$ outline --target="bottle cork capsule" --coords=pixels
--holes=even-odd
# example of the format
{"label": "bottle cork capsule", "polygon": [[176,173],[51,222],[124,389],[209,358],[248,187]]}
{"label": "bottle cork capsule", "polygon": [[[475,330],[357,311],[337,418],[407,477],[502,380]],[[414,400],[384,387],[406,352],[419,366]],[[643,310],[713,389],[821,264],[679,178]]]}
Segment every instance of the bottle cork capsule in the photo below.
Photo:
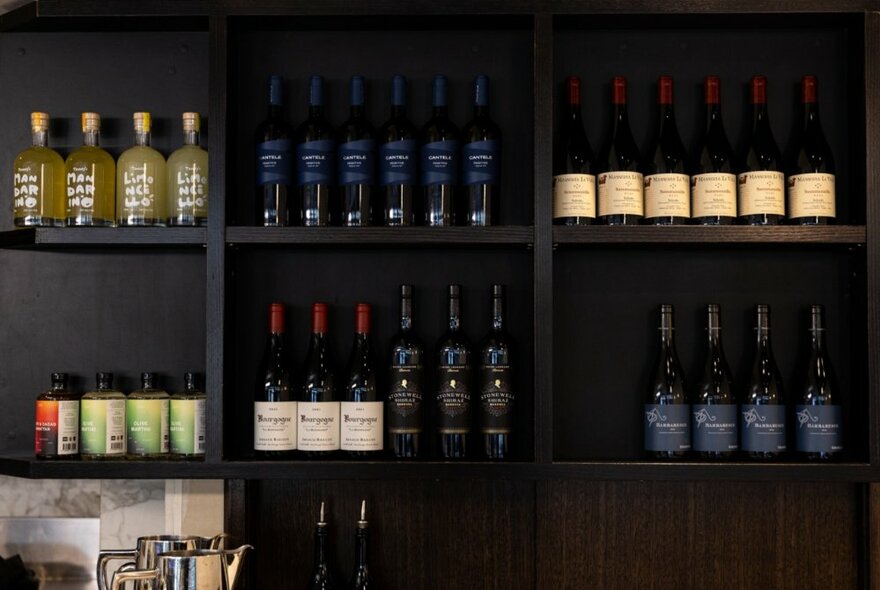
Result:
{"label": "bottle cork capsule", "polygon": [[96,132],[100,130],[100,123],[101,121],[99,113],[89,112],[83,112],[81,118],[83,132],[95,131]]}
{"label": "bottle cork capsule", "polygon": [[31,112],[31,126],[33,131],[38,132],[43,132],[48,130],[49,122],[49,115],[44,112]]}
{"label": "bottle cork capsule", "polygon": [[149,133],[151,130],[151,116],[149,112],[136,112],[133,114],[134,128],[136,132],[140,132]]}
{"label": "bottle cork capsule", "polygon": [[200,117],[199,113],[195,112],[185,112],[182,114],[183,128],[185,132],[196,132],[200,131]]}

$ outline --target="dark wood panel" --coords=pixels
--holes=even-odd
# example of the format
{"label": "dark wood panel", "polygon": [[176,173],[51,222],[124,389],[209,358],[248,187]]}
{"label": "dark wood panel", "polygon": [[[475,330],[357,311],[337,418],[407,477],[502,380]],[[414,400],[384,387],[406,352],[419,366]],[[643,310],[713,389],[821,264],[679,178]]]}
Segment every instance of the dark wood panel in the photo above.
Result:
{"label": "dark wood panel", "polygon": [[537,492],[537,588],[579,589],[584,588],[650,588],[654,589],[753,588],[803,589],[855,588],[858,581],[858,496],[856,486],[845,484],[672,483],[646,482],[567,482],[539,482]]}
{"label": "dark wood panel", "polygon": [[553,240],[555,244],[673,244],[680,243],[703,244],[768,244],[772,243],[789,244],[842,244],[846,245],[865,244],[867,240],[866,226],[658,226],[597,226],[571,227],[558,226],[553,228]]}
{"label": "dark wood panel", "polygon": [[155,247],[206,246],[206,228],[165,228],[159,227],[127,228],[23,228],[0,232],[0,247],[9,248],[17,247],[28,248],[62,249],[100,246],[129,247]]}

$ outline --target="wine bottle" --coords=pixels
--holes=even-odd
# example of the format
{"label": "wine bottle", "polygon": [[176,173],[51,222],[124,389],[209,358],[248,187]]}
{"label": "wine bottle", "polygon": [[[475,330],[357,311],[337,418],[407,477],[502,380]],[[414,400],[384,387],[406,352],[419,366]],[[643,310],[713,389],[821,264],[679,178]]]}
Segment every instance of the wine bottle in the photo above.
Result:
{"label": "wine bottle", "polygon": [[98,372],[96,376],[96,389],[83,394],[80,404],[80,426],[81,458],[85,460],[120,459],[124,457],[126,450],[126,420],[125,416],[126,396],[120,391],[113,389],[113,373]]}
{"label": "wine bottle", "polygon": [[329,551],[327,546],[328,528],[325,518],[325,503],[321,501],[319,519],[315,527],[315,552],[313,572],[309,582],[308,590],[335,590],[336,586],[331,571],[329,564]]}
{"label": "wine bottle", "polygon": [[281,458],[290,457],[297,448],[297,402],[292,392],[293,381],[285,335],[285,309],[282,303],[272,303],[269,307],[269,334],[258,372],[254,401],[254,451],[257,458]]}
{"label": "wine bottle", "polygon": [[324,303],[314,303],[312,309],[312,331],[304,369],[304,380],[298,405],[299,424],[297,430],[297,448],[310,456],[325,457],[340,449],[340,405],[335,392],[335,382],[327,338],[327,326],[328,306]]}
{"label": "wine bottle", "polygon": [[643,176],[638,170],[640,159],[639,151],[631,132],[628,118],[626,88],[626,77],[616,76],[612,80],[612,105],[613,109],[611,133],[598,158],[597,169],[598,216],[602,223],[610,225],[627,225],[638,224],[644,213],[643,192]]}
{"label": "wine bottle", "polygon": [[49,114],[34,111],[31,115],[32,145],[18,154],[13,164],[13,223],[17,226],[35,226],[50,227],[63,225],[66,203],[64,162],[59,154],[48,146]]}
{"label": "wine bottle", "polygon": [[781,376],[773,355],[770,337],[770,306],[760,303],[757,307],[757,339],[755,359],[743,401],[741,405],[740,428],[742,449],[749,457],[757,459],[770,459],[779,457],[786,449],[786,409]]}
{"label": "wine bottle", "polygon": [[197,374],[187,371],[184,375],[184,390],[171,396],[169,409],[170,431],[170,453],[173,458],[187,460],[204,460],[206,448],[206,393],[199,388],[197,381]]}
{"label": "wine bottle", "polygon": [[685,149],[677,129],[674,112],[673,89],[673,78],[669,76],[661,76],[658,81],[659,125],[657,135],[643,165],[644,185],[644,216],[647,223],[655,225],[684,225],[690,217],[689,179],[685,169],[687,157]]}
{"label": "wine bottle", "polygon": [[409,285],[400,285],[400,330],[391,342],[390,383],[388,398],[388,432],[394,456],[398,458],[415,458],[419,456],[424,418],[423,396],[424,392],[424,347],[413,331],[413,287]]}
{"label": "wine bottle", "polygon": [[354,341],[348,367],[344,400],[340,405],[341,418],[340,427],[340,448],[354,456],[367,456],[380,454],[384,447],[383,404],[378,395],[370,333],[370,319],[371,309],[369,304],[359,303],[356,306],[356,321]]}
{"label": "wine bottle", "polygon": [[117,198],[116,209],[118,226],[165,226],[167,218],[166,185],[166,162],[162,154],[150,147],[152,120],[150,112],[137,112],[133,114],[134,130],[134,146],[122,153],[117,162],[117,179],[116,184]]}
{"label": "wine bottle", "polygon": [[350,86],[350,117],[340,128],[338,135],[338,179],[341,208],[341,225],[346,226],[368,226],[371,222],[372,194],[375,176],[375,131],[365,117],[364,96],[364,76],[356,75],[351,77]]}
{"label": "wine bottle", "polygon": [[373,590],[375,587],[370,576],[368,564],[368,549],[369,525],[366,516],[365,499],[361,505],[360,518],[357,523],[355,538],[356,547],[355,550],[355,563],[354,572],[349,586],[350,590]]}
{"label": "wine bottle", "polygon": [[513,428],[513,416],[515,401],[515,389],[512,362],[512,343],[506,327],[506,316],[505,285],[494,284],[491,293],[491,328],[480,347],[480,429],[483,436],[484,451],[487,458],[497,460],[510,458],[512,452],[510,438]]}
{"label": "wine bottle", "polygon": [[478,75],[474,82],[474,117],[462,128],[462,180],[463,202],[467,212],[464,218],[468,226],[479,226],[498,225],[500,217],[501,131],[494,121],[490,118],[489,107],[489,78],[485,75]]}
{"label": "wine bottle", "polygon": [[107,227],[115,225],[116,179],[116,163],[112,156],[99,146],[101,120],[99,114],[85,111],[82,116],[83,145],[68,156],[65,162],[67,197],[65,216],[67,226],[94,226]]}
{"label": "wine bottle", "polygon": [[167,194],[168,226],[203,226],[207,225],[208,205],[208,152],[199,146],[200,116],[198,112],[187,112],[182,114],[184,137],[184,145],[169,156],[167,164],[167,175],[168,181]]}
{"label": "wine bottle", "polygon": [[753,111],[753,124],[747,152],[743,161],[743,170],[738,176],[738,212],[742,223],[753,225],[778,225],[785,216],[785,185],[780,152],[773,136],[768,116],[766,92],[767,82],[765,76],[753,76],[751,83],[751,100]]}
{"label": "wine bottle", "polygon": [[796,406],[797,429],[796,434],[796,450],[812,460],[829,460],[843,452],[842,427],[842,412],[836,378],[825,347],[825,330],[824,309],[823,305],[812,305],[810,330],[811,345],[804,383],[800,391]]}
{"label": "wine bottle", "polygon": [[418,151],[418,131],[408,119],[406,113],[406,77],[397,74],[392,80],[391,118],[380,128],[379,166],[384,212],[384,223],[388,226],[411,226],[415,223],[414,200],[414,191],[418,181],[417,171]]}
{"label": "wine bottle", "polygon": [[432,117],[425,125],[421,132],[421,180],[424,196],[425,225],[434,227],[451,226],[455,221],[455,201],[454,196],[458,181],[459,152],[458,129],[448,118],[447,97],[447,78],[442,75],[436,75],[433,84],[433,110]]}
{"label": "wine bottle", "polygon": [[720,91],[720,79],[716,76],[706,76],[704,83],[704,98],[707,122],[703,136],[699,142],[695,156],[691,179],[692,219],[699,225],[729,225],[735,222],[737,214],[737,180],[734,172],[736,168],[735,157],[724,128],[721,112]]}
{"label": "wine bottle", "polygon": [[170,397],[166,391],[156,386],[156,374],[151,372],[142,372],[141,377],[141,388],[130,393],[126,401],[127,443],[127,457],[133,459],[165,459],[169,453],[169,413]]}
{"label": "wine bottle", "polygon": [[467,440],[471,429],[472,369],[471,346],[461,327],[461,285],[448,285],[448,329],[437,344],[438,358],[437,381],[438,429],[441,441],[441,453],[444,459],[461,459],[467,457]]}
{"label": "wine bottle", "polygon": [[703,372],[692,400],[692,426],[693,450],[702,458],[710,459],[729,458],[738,450],[738,421],[736,400],[734,396],[733,379],[722,347],[720,308],[718,304],[708,304],[707,309],[708,314],[707,325],[708,345]]}
{"label": "wine bottle", "polygon": [[256,177],[256,195],[255,200],[256,224],[263,226],[286,226],[290,224],[289,203],[292,184],[293,131],[289,124],[284,120],[282,102],[282,77],[276,75],[269,78],[269,101],[267,118],[258,126],[255,133]]}
{"label": "wine bottle", "polygon": [[817,80],[815,76],[809,75],[803,77],[801,87],[805,121],[796,153],[787,182],[789,219],[795,224],[810,225],[834,223],[836,215],[835,176],[834,158],[824,135],[819,117]]}
{"label": "wine bottle", "polygon": [[75,459],[79,457],[79,417],[80,405],[79,396],[69,388],[68,373],[51,373],[51,389],[37,396],[35,412],[35,454],[37,459]]}
{"label": "wine bottle", "polygon": [[308,118],[297,128],[295,137],[296,147],[297,185],[301,225],[309,227],[330,225],[330,195],[334,178],[335,141],[333,129],[324,117],[323,98],[323,80],[322,76],[312,75],[310,81]]}
{"label": "wine bottle", "polygon": [[655,458],[682,458],[691,447],[690,418],[690,404],[686,393],[685,378],[677,353],[674,340],[673,305],[663,304],[660,308],[660,344],[658,358],[651,382],[644,408],[644,428],[645,448],[649,455]]}
{"label": "wine bottle", "polygon": [[589,225],[595,222],[596,206],[595,200],[596,180],[593,174],[595,165],[594,156],[584,130],[581,114],[581,79],[576,76],[569,76],[565,83],[567,101],[563,111],[557,144],[554,153],[553,202],[553,224],[558,225]]}

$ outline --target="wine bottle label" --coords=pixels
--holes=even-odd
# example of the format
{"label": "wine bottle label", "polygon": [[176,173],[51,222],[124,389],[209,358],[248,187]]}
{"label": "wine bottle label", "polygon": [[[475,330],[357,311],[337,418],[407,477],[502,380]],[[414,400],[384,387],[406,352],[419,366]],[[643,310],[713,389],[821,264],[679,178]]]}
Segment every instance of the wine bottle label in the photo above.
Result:
{"label": "wine bottle label", "polygon": [[14,170],[14,187],[13,191],[15,218],[19,218],[44,215],[41,210],[43,197],[41,187],[51,188],[52,182],[44,182],[43,175],[43,166],[33,162],[29,162],[20,166],[16,166]]}
{"label": "wine bottle label", "polygon": [[174,174],[172,187],[171,202],[173,204],[172,211],[169,212],[171,217],[191,216],[198,217],[206,217],[208,202],[208,181],[207,170],[203,170],[198,162],[190,162],[179,166],[174,170],[169,170],[169,174]]}
{"label": "wine bottle label", "polygon": [[499,140],[482,140],[463,144],[462,150],[462,184],[467,186],[480,184],[493,185],[499,184],[501,157],[500,151],[501,144]]}
{"label": "wine bottle label", "polygon": [[150,162],[135,162],[127,165],[120,170],[121,190],[124,196],[122,210],[117,212],[117,218],[155,219],[157,207],[157,192],[159,188],[159,183],[166,183],[164,171],[160,171],[156,165]]}
{"label": "wine bottle label", "polygon": [[421,365],[416,366],[391,366],[391,386],[388,397],[389,410],[388,415],[388,431],[393,434],[417,434],[422,432],[423,410],[423,402],[422,379],[423,371]]}
{"label": "wine bottle label", "polygon": [[206,428],[205,417],[206,399],[171,399],[170,404],[170,453],[181,455],[201,455],[205,453],[205,446]]}
{"label": "wine bottle label", "polygon": [[282,451],[297,450],[297,423],[296,419],[297,401],[273,402],[266,402],[254,401],[254,450],[261,451]]}
{"label": "wine bottle label", "polygon": [[381,451],[384,445],[383,402],[379,401],[372,402],[340,402],[341,423],[340,434],[340,449],[347,451]]}
{"label": "wine bottle label", "polygon": [[644,210],[643,201],[643,177],[641,173],[628,171],[613,171],[600,174],[597,179],[598,197],[599,201],[598,212],[600,216],[627,214],[636,215],[643,215]]}
{"label": "wine bottle label", "polygon": [[77,161],[69,166],[66,176],[67,196],[67,217],[77,217],[77,214],[85,214],[94,213],[96,190],[96,173],[88,162]]}
{"label": "wine bottle label", "polygon": [[738,439],[738,420],[736,404],[694,404],[691,409],[692,415],[693,450],[700,452],[726,452],[735,451],[739,448]]}
{"label": "wine bottle label", "polygon": [[297,182],[297,186],[312,185],[329,185],[333,183],[333,163],[335,144],[333,139],[323,139],[321,140],[307,141],[296,146]]}
{"label": "wine bottle label", "polygon": [[561,174],[553,177],[553,218],[574,217],[596,218],[596,204],[595,200],[596,184],[595,176],[588,174]]}
{"label": "wine bottle label", "polygon": [[765,405],[743,404],[740,409],[740,426],[742,450],[748,452],[781,452],[786,450],[786,421],[784,405]]}
{"label": "wine bottle label", "polygon": [[470,432],[471,412],[471,370],[469,365],[453,365],[451,366],[440,366],[438,373],[439,383],[437,397],[437,402],[439,411],[438,422],[438,429],[441,434],[466,434]]}
{"label": "wine bottle label", "polygon": [[292,157],[293,146],[291,139],[277,139],[259,143],[256,148],[256,179],[257,185],[291,185]]}
{"label": "wine bottle label", "polygon": [[379,150],[380,182],[382,186],[397,185],[415,185],[417,180],[418,142],[414,139],[404,139],[381,144]]}
{"label": "wine bottle label", "polygon": [[297,449],[304,451],[335,451],[340,449],[340,402],[307,402],[299,401],[298,406],[299,423],[297,430]]}
{"label": "wine bottle label", "polygon": [[458,142],[454,140],[444,140],[424,144],[421,149],[421,163],[422,185],[426,186],[433,185],[456,185],[458,180]]}
{"label": "wine bottle label", "polygon": [[685,174],[666,173],[652,175],[644,177],[644,214],[646,218],[661,217],[679,217],[690,218],[690,212],[689,177]]}
{"label": "wine bottle label", "polygon": [[88,455],[123,455],[126,451],[126,432],[125,409],[126,401],[122,399],[83,399],[81,403],[81,453]]}
{"label": "wine bottle label", "polygon": [[705,217],[737,217],[737,184],[736,175],[729,173],[705,173],[691,177],[692,211],[692,217],[696,218]]}
{"label": "wine bottle label", "polygon": [[74,455],[79,452],[79,401],[57,401],[37,400],[36,405],[35,427],[36,431],[36,454],[43,456],[57,456]]}
{"label": "wine bottle label", "polygon": [[127,439],[128,454],[135,455],[144,455],[165,453],[169,452],[169,399],[127,399],[126,405]]}
{"label": "wine bottle label", "polygon": [[796,451],[811,453],[828,453],[839,452],[843,450],[843,440],[841,427],[842,408],[838,405],[796,405],[797,426],[796,433]]}
{"label": "wine bottle label", "polygon": [[645,449],[649,451],[672,452],[685,451],[691,449],[690,420],[690,412],[691,408],[689,404],[645,404],[644,409],[645,420],[644,429]]}
{"label": "wine bottle label", "polygon": [[372,186],[374,182],[375,158],[375,139],[359,139],[339,144],[338,155],[339,185],[343,186],[362,185]]}
{"label": "wine bottle label", "polygon": [[803,217],[829,217],[834,218],[836,214],[835,179],[834,174],[816,173],[792,175],[788,179],[788,195],[789,217],[793,219]]}
{"label": "wine bottle label", "polygon": [[515,398],[512,387],[512,373],[509,365],[494,365],[481,368],[480,406],[480,431],[485,434],[509,434],[512,429],[513,410]]}
{"label": "wine bottle label", "polygon": [[775,171],[753,171],[739,174],[738,179],[739,198],[738,206],[739,216],[763,214],[785,215],[785,206],[784,173]]}

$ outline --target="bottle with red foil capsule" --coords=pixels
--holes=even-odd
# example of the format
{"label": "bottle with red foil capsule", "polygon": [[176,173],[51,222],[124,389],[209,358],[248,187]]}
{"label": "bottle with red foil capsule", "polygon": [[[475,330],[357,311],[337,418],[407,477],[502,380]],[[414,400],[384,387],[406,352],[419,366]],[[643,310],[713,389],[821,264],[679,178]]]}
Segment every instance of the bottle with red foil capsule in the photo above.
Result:
{"label": "bottle with red foil capsule", "polygon": [[369,304],[359,303],[356,306],[356,320],[354,341],[348,367],[345,389],[340,406],[341,419],[340,424],[340,448],[355,456],[369,456],[381,453],[384,447],[384,406],[379,397],[376,382],[376,374],[370,335],[370,323],[371,308]]}
{"label": "bottle with red foil capsule", "polygon": [[658,81],[659,124],[657,134],[650,150],[646,155],[643,165],[644,183],[644,216],[647,223],[655,225],[681,225],[686,223],[690,217],[689,179],[685,169],[687,158],[686,151],[677,129],[674,112],[673,91],[673,78],[669,76],[661,76]]}
{"label": "bottle with red foil capsule", "polygon": [[643,175],[639,172],[640,154],[629,126],[626,92],[626,77],[616,76],[612,80],[612,103],[613,111],[611,133],[597,160],[597,169],[598,215],[601,223],[612,225],[627,225],[638,224],[644,214],[643,191]]}
{"label": "bottle with red foil capsule", "polygon": [[554,156],[553,197],[553,224],[558,225],[590,225],[594,223],[596,214],[594,167],[595,163],[593,152],[585,134],[581,114],[581,80],[576,76],[569,76],[565,82],[565,99]]}
{"label": "bottle with red foil capsule", "polygon": [[751,83],[751,100],[753,111],[753,124],[746,154],[743,160],[743,167],[738,177],[738,212],[741,223],[752,225],[776,225],[781,223],[785,216],[785,182],[780,151],[774,139],[768,116],[767,99],[767,81],[765,76],[753,76]]}
{"label": "bottle with red foil capsule", "polygon": [[258,373],[254,402],[254,451],[257,458],[290,458],[297,446],[297,405],[287,343],[285,336],[285,306],[281,303],[272,303],[269,307],[269,333],[266,347]]}
{"label": "bottle with red foil capsule", "polygon": [[52,384],[51,388],[37,397],[35,420],[35,454],[37,459],[79,459],[79,412],[80,396],[68,388],[68,373],[52,373],[51,380]]}
{"label": "bottle with red foil capsule", "polygon": [[339,428],[340,406],[336,396],[334,375],[327,342],[328,324],[327,320],[328,306],[324,303],[314,303],[312,309],[312,332],[305,363],[303,383],[297,409],[298,421],[297,433],[298,439],[297,448],[308,456],[325,457],[339,450]]}
{"label": "bottle with red foil capsule", "polygon": [[802,78],[801,91],[804,114],[804,125],[799,139],[796,144],[797,150],[791,165],[787,182],[788,200],[788,216],[791,223],[805,225],[828,224],[834,223],[836,215],[835,174],[834,158],[825,137],[820,123],[817,96],[818,92],[816,76],[807,75]]}
{"label": "bottle with red foil capsule", "polygon": [[704,80],[704,95],[707,121],[703,136],[698,144],[691,172],[691,214],[694,223],[702,225],[728,225],[734,223],[737,215],[737,185],[735,172],[736,168],[735,156],[724,128],[721,111],[720,90],[720,78],[709,75]]}

